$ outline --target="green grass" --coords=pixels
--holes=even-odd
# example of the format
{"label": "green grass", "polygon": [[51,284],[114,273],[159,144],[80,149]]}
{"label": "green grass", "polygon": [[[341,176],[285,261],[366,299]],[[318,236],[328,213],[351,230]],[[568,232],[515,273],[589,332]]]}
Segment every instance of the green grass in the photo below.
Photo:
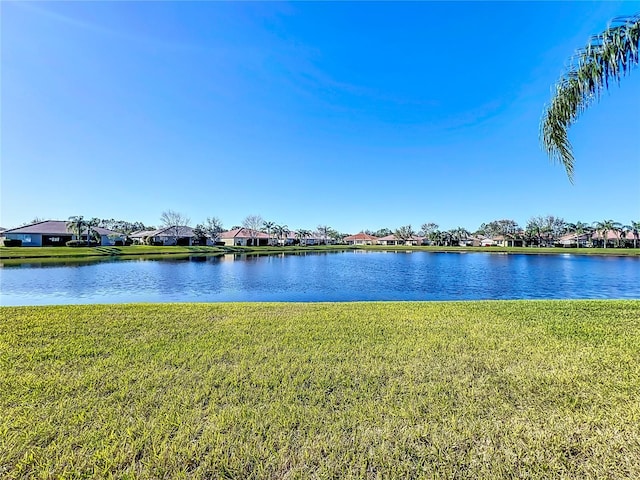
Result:
{"label": "green grass", "polygon": [[247,304],[176,304],[0,308],[0,478],[212,478],[640,478],[640,301],[508,301],[498,302]]}
{"label": "green grass", "polygon": [[265,253],[311,251],[345,250],[353,247],[343,246],[310,246],[266,247],[235,247],[219,246],[215,247],[203,246],[156,246],[136,245],[138,246],[114,247],[0,247],[0,260],[23,260],[53,258],[84,258],[112,256],[141,256],[164,255],[218,255],[228,253]]}
{"label": "green grass", "polygon": [[231,247],[223,246],[217,247],[197,246],[191,247],[167,246],[87,247],[0,247],[0,260],[10,260],[15,263],[26,262],[35,259],[62,259],[81,258],[86,259],[110,256],[194,255],[217,255],[227,253],[265,254],[287,252],[318,251],[331,251],[357,249],[387,251],[419,251],[442,252],[472,252],[542,254],[568,254],[622,256],[640,256],[640,249],[624,248],[582,248],[578,249],[570,248],[501,247],[457,247],[403,246],[364,246],[329,245],[325,246],[249,247]]}

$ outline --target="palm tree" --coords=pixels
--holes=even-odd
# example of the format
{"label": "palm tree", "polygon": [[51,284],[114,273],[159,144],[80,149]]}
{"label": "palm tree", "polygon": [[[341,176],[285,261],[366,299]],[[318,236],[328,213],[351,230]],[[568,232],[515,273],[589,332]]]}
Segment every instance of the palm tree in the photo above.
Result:
{"label": "palm tree", "polygon": [[595,99],[599,99],[603,90],[608,89],[610,80],[618,81],[639,63],[640,29],[640,13],[627,17],[616,17],[601,34],[591,37],[585,48],[578,50],[571,60],[571,66],[555,85],[554,94],[550,102],[545,108],[540,126],[540,136],[542,147],[551,160],[560,162],[565,168],[569,179],[573,184],[574,160],[571,145],[568,138],[567,130]]}
{"label": "palm tree", "polygon": [[311,234],[312,232],[308,230],[304,229],[300,229],[296,232],[296,236],[300,244],[302,245],[303,240],[304,242],[304,246],[308,245],[307,244],[307,239]]}
{"label": "palm tree", "polygon": [[458,243],[458,247],[463,239],[465,240],[470,236],[470,232],[463,227],[458,227],[450,231],[452,232],[453,239]]}
{"label": "palm tree", "polygon": [[273,230],[273,231],[277,238],[282,239],[282,244],[285,245],[286,243],[286,238],[290,231],[287,225],[274,225]]}
{"label": "palm tree", "polygon": [[637,248],[637,242],[638,238],[640,235],[640,221],[631,221],[631,226],[630,224],[631,229],[630,232],[633,233],[634,239],[633,238],[634,244],[634,248]]}
{"label": "palm tree", "polygon": [[579,221],[574,224],[571,224],[571,228],[572,228],[575,234],[576,238],[576,248],[580,248],[579,237],[585,233],[588,233],[591,229],[588,225],[580,221]]}
{"label": "palm tree", "polygon": [[318,225],[317,228],[318,233],[319,233],[324,244],[327,244],[327,239],[328,241],[329,234],[332,229],[329,226],[325,225]]}
{"label": "palm tree", "polygon": [[272,231],[275,226],[276,226],[275,222],[268,221],[264,221],[263,224],[263,231],[267,231],[266,232],[268,236],[268,241],[270,245],[271,243],[272,235]]}
{"label": "palm tree", "polygon": [[66,229],[74,236],[76,240],[80,240],[83,231],[85,227],[87,222],[84,220],[83,216],[70,216],[66,225]]}
{"label": "palm tree", "polygon": [[90,245],[91,240],[94,240],[100,243],[100,236],[97,231],[93,229],[100,224],[100,219],[94,217],[94,218],[85,222],[85,225],[87,229],[87,245]]}
{"label": "palm tree", "polygon": [[607,241],[607,233],[610,231],[618,231],[620,224],[611,220],[604,220],[600,222],[595,222],[594,226],[596,231],[601,233],[603,237],[603,245],[606,249]]}

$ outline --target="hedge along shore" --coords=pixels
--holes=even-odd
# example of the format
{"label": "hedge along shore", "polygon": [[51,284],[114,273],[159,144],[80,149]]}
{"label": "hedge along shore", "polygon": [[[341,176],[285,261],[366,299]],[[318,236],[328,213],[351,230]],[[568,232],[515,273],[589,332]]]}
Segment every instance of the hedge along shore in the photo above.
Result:
{"label": "hedge along shore", "polygon": [[0,308],[0,478],[306,478],[640,478],[640,306],[640,300],[545,301],[155,304]]}

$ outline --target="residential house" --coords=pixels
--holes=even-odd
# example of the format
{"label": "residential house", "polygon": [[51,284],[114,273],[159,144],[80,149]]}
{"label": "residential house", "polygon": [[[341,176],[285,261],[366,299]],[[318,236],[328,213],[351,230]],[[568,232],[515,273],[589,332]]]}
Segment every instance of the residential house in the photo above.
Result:
{"label": "residential house", "polygon": [[[68,221],[47,220],[12,229],[5,230],[3,234],[6,239],[19,240],[22,242],[22,246],[65,246],[66,242],[74,239],[74,235],[67,228]],[[126,235],[105,228],[97,227],[92,228],[100,237],[100,246],[111,246],[116,244],[116,241],[124,241]],[[87,229],[82,232],[80,240],[87,240]]]}
{"label": "residential house", "polygon": [[583,248],[592,246],[591,239],[591,234],[587,233],[583,233],[579,235],[575,233],[568,233],[562,236],[558,239],[558,243],[564,247],[574,247],[578,246]]}
{"label": "residential house", "polygon": [[[173,246],[177,245],[184,246],[192,246],[196,237],[192,228],[188,226],[178,226],[176,227],[165,227],[154,230],[147,230],[135,232],[130,235],[131,239],[140,244],[147,244],[167,246]],[[210,244],[209,238],[207,243]]]}
{"label": "residential house", "polygon": [[266,246],[274,242],[273,238],[270,238],[265,232],[252,232],[248,229],[242,228],[239,228],[223,232],[220,235],[219,241],[224,243],[227,246]]}
{"label": "residential house", "polygon": [[367,234],[363,232],[358,233],[358,234],[345,237],[343,241],[349,245],[373,245],[377,243],[378,237],[373,236]]}
{"label": "residential house", "polygon": [[510,235],[498,235],[492,238],[495,243],[494,246],[507,247],[523,247],[524,243],[523,239],[516,236]]}
{"label": "residential house", "polygon": [[[620,232],[615,230],[609,230],[606,234],[606,247],[613,247],[617,246],[621,239],[624,241]],[[591,240],[594,246],[603,247],[604,245],[604,236],[602,231],[594,231],[591,236]],[[633,239],[633,233],[629,238]]]}
{"label": "residential house", "polygon": [[377,243],[381,245],[401,245],[410,246],[423,245],[424,237],[413,236],[409,239],[402,239],[392,234],[377,239]]}

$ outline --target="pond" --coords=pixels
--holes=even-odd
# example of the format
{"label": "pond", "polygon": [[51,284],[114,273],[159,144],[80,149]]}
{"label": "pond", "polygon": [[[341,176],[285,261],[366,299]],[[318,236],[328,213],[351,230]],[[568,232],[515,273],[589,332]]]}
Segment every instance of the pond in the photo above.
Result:
{"label": "pond", "polygon": [[91,303],[164,302],[277,301],[351,301],[511,299],[640,298],[640,257],[476,253],[472,252],[438,253],[414,251],[403,252],[342,251],[335,252],[265,255],[231,255],[156,259],[118,258],[101,261],[27,263],[18,265],[0,264],[0,305],[86,304]]}

